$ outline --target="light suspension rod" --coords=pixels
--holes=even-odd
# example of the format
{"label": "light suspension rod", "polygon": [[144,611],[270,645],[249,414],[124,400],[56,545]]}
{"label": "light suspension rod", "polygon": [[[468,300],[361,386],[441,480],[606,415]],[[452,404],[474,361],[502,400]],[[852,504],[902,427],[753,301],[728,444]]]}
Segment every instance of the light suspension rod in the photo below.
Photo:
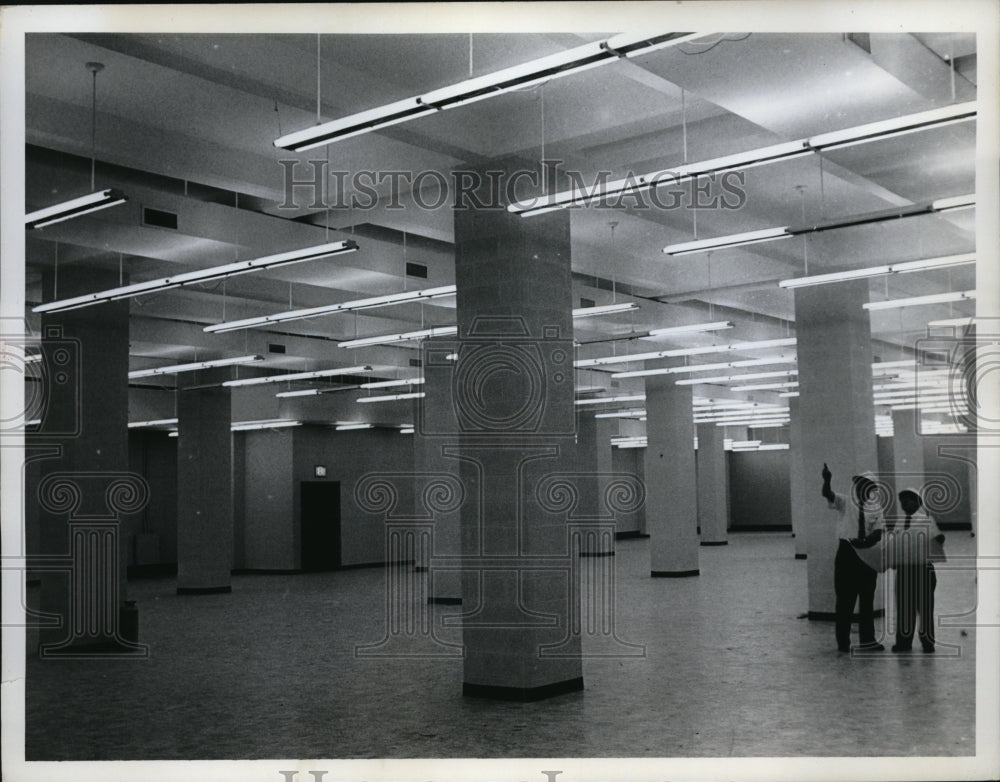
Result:
{"label": "light suspension rod", "polygon": [[134,379],[152,376],[180,373],[216,367],[244,364],[264,360],[262,355],[248,355],[239,357],[180,364],[133,371],[128,372],[128,379]]}
{"label": "light suspension rod", "polygon": [[203,327],[205,332],[216,333],[326,315],[341,312],[355,311],[411,302],[423,301],[455,295],[456,289],[455,285],[450,285],[427,289],[402,292],[310,308],[292,310],[274,314],[221,323]]}
{"label": "light suspension rod", "polygon": [[174,288],[185,285],[230,277],[284,265],[314,260],[334,255],[355,251],[358,245],[352,241],[346,240],[317,246],[180,274],[155,280],[138,283],[63,300],[45,303],[32,308],[34,312],[62,311]]}
{"label": "light suspension rod", "polygon": [[485,75],[468,79],[421,95],[402,100],[282,136],[273,142],[276,147],[292,151],[303,151],[422,117],[440,110],[449,109],[486,99],[514,90],[518,90],[592,68],[701,37],[704,33],[660,33],[651,35],[618,35],[604,41],[590,43]]}

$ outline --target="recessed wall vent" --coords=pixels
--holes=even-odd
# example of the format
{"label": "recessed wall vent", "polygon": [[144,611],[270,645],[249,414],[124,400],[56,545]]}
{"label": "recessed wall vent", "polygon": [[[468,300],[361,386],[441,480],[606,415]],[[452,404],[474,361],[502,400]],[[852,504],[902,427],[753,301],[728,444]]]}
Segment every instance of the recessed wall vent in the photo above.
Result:
{"label": "recessed wall vent", "polygon": [[161,210],[148,207],[143,207],[142,216],[142,225],[176,230],[178,226],[177,214]]}

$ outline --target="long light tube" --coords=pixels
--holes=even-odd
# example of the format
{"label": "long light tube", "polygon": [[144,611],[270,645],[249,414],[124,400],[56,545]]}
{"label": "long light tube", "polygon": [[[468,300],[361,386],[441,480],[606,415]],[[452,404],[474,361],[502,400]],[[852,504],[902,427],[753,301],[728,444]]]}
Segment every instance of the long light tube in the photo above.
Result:
{"label": "long light tube", "polygon": [[730,170],[746,169],[796,159],[819,151],[830,150],[892,137],[940,126],[972,120],[976,115],[976,103],[973,101],[891,119],[721,157],[603,183],[591,190],[575,189],[557,192],[546,198],[514,202],[507,209],[526,217],[572,206],[584,206],[610,197],[652,189],[667,185],[674,186],[703,175],[716,174]]}
{"label": "long light tube", "polygon": [[361,338],[349,340],[338,343],[338,347],[348,349],[423,339],[429,337],[457,335],[458,329],[457,325],[448,325],[407,332]]}
{"label": "long light tube", "polygon": [[231,380],[223,382],[222,385],[228,387],[235,387],[288,381],[303,380],[325,377],[356,374],[371,371],[371,366],[355,366],[351,367],[302,372],[278,375]]}
{"label": "long light tube", "polygon": [[455,284],[428,289],[409,291],[315,307],[287,311],[274,314],[215,324],[203,328],[205,332],[216,333],[326,315],[341,312],[361,310],[411,302],[424,301],[454,295],[456,291]]}
{"label": "long light tube", "polygon": [[335,426],[335,431],[348,431],[369,429],[373,428],[373,424],[369,423],[349,423],[347,424],[339,424]]}
{"label": "long light tube", "polygon": [[794,363],[798,360],[794,355],[768,358],[739,360],[737,361],[690,365],[679,367],[662,368],[626,371],[612,374],[613,379],[619,378],[640,377],[668,374],[676,374],[729,369],[787,363]]}
{"label": "long light tube", "polygon": [[576,360],[573,365],[578,368],[625,363],[670,357],[676,357],[741,351],[793,346],[797,343],[795,338],[781,338],[779,339],[731,343],[731,344],[672,349],[627,355],[609,356],[600,358]]}
{"label": "long light tube", "polygon": [[371,389],[404,386],[410,386],[425,383],[425,377],[416,377],[394,380],[370,382],[363,383],[358,386],[362,389]]}
{"label": "long light tube", "polygon": [[576,308],[572,310],[572,314],[573,318],[585,318],[604,315],[621,313],[635,310],[639,308],[635,302],[622,302],[613,304]]}
{"label": "long light tube", "polygon": [[623,395],[611,397],[594,397],[575,400],[575,405],[583,405],[602,404],[628,402],[638,402],[645,401],[647,395],[643,394],[635,394],[633,395]]}
{"label": "long light tube", "polygon": [[928,295],[874,302],[867,302],[862,305],[865,310],[882,310],[943,303],[976,299],[976,290],[967,290]]}
{"label": "long light tube", "polygon": [[646,411],[643,409],[630,409],[611,412],[597,413],[594,417],[599,419],[614,418],[638,418],[646,415]]}
{"label": "long light tube", "polygon": [[729,329],[734,327],[733,323],[729,321],[721,321],[719,322],[701,323],[667,327],[655,329],[648,331],[644,338],[650,338],[701,332],[709,332]]}
{"label": "long light tube", "polygon": [[748,374],[715,376],[703,378],[694,378],[675,381],[675,385],[691,385],[717,383],[740,382],[738,381],[765,379],[798,374],[798,369],[788,369],[769,372],[749,373]]}
{"label": "long light tube", "polygon": [[359,403],[369,403],[395,401],[410,399],[417,399],[425,397],[425,392],[413,392],[406,393],[360,397],[355,400]]}
{"label": "long light tube", "polygon": [[976,259],[975,253],[961,254],[886,265],[783,280],[778,283],[779,287],[791,289],[801,287],[825,284],[854,279],[874,277],[900,273],[906,273],[975,263]]}
{"label": "long light tube", "polygon": [[343,385],[327,387],[317,387],[305,389],[279,392],[275,394],[275,398],[281,398],[311,396],[321,395],[352,390],[357,390],[361,386],[352,384],[350,385]]}
{"label": "long light tube", "polygon": [[282,136],[273,142],[276,147],[293,151],[303,151],[428,115],[435,112],[464,105],[613,62],[622,57],[630,57],[704,36],[704,33],[663,33],[650,36],[618,35],[605,41],[589,43],[485,75],[464,80],[439,89]]}
{"label": "long light tube", "polygon": [[152,376],[180,373],[215,367],[244,364],[264,360],[262,355],[248,355],[239,357],[187,363],[132,371],[128,372],[128,379],[134,379]]}
{"label": "long light tube", "polygon": [[355,251],[359,246],[350,239],[287,252],[166,277],[57,301],[49,302],[33,307],[33,312],[62,311],[174,288],[190,284],[220,279],[290,264],[304,262]]}
{"label": "long light tube", "polygon": [[301,426],[302,422],[297,420],[275,419],[267,420],[238,422],[231,425],[231,431],[246,431],[285,428]]}
{"label": "long light tube", "polygon": [[781,390],[798,387],[799,382],[789,382],[771,383],[736,386],[732,387],[732,390],[741,392],[746,391],[769,390]]}
{"label": "long light tube", "polygon": [[84,196],[28,213],[25,217],[25,227],[29,229],[36,229],[127,202],[127,197],[118,189],[105,189]]}
{"label": "long light tube", "polygon": [[674,256],[679,256],[713,250],[744,246],[769,241],[837,229],[878,223],[910,217],[968,208],[975,206],[975,198],[972,194],[934,201],[914,204],[875,212],[838,218],[819,224],[809,224],[798,227],[783,226],[674,244],[664,247],[662,252]]}
{"label": "long light tube", "polygon": [[166,419],[159,419],[142,421],[130,422],[128,424],[128,428],[148,428],[165,426],[176,425],[178,424],[178,418],[168,418]]}

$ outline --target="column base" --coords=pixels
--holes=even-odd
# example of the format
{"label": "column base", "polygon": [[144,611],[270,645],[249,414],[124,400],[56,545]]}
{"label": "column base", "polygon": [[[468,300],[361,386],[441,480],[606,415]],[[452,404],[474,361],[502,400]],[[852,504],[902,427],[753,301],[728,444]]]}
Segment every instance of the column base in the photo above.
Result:
{"label": "column base", "polygon": [[728,545],[728,539],[723,541],[701,541],[699,546],[721,546]]}
{"label": "column base", "polygon": [[572,692],[580,691],[584,689],[583,677],[576,678],[531,688],[525,688],[491,685],[474,684],[463,682],[463,696],[493,699],[498,700],[522,702],[532,702]]}
{"label": "column base", "polygon": [[696,576],[700,574],[700,569],[693,569],[695,570],[677,571],[651,571],[651,577],[662,578],[674,578]]}
{"label": "column base", "polygon": [[215,594],[232,593],[232,588],[230,584],[225,586],[211,587],[177,587],[176,592],[177,595],[200,595]]}

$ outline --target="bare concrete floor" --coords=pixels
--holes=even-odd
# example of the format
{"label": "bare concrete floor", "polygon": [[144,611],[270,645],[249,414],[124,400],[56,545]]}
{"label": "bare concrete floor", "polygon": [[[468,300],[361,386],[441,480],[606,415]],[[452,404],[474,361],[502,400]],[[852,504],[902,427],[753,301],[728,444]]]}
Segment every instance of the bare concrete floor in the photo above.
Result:
{"label": "bare concrete floor", "polygon": [[[385,635],[383,568],[321,574],[233,577],[233,594],[178,597],[173,579],[133,581],[128,588],[140,611],[141,640],[152,650],[147,660],[44,661],[28,656],[25,757],[29,760],[446,757],[636,757],[910,755],[974,754],[975,630],[940,627],[938,653],[905,657],[888,652],[865,660],[837,654],[832,623],[802,619],[806,606],[806,562],[793,559],[793,541],[786,533],[732,534],[729,546],[701,548],[701,576],[684,579],[650,579],[647,540],[618,541],[616,630],[620,640],[646,646],[644,657],[584,659],[585,690],[533,703],[504,703],[461,696],[461,659],[362,658],[354,655],[355,646],[376,643]],[[966,614],[975,608],[974,571],[938,568],[938,616]],[[975,553],[967,532],[952,532],[947,543],[951,558]],[[435,619],[458,610],[453,606],[434,606]],[[971,616],[943,620],[954,625],[974,622]],[[598,642],[585,638],[584,652],[598,650]],[[455,630],[442,630],[443,640],[458,640]]]}

